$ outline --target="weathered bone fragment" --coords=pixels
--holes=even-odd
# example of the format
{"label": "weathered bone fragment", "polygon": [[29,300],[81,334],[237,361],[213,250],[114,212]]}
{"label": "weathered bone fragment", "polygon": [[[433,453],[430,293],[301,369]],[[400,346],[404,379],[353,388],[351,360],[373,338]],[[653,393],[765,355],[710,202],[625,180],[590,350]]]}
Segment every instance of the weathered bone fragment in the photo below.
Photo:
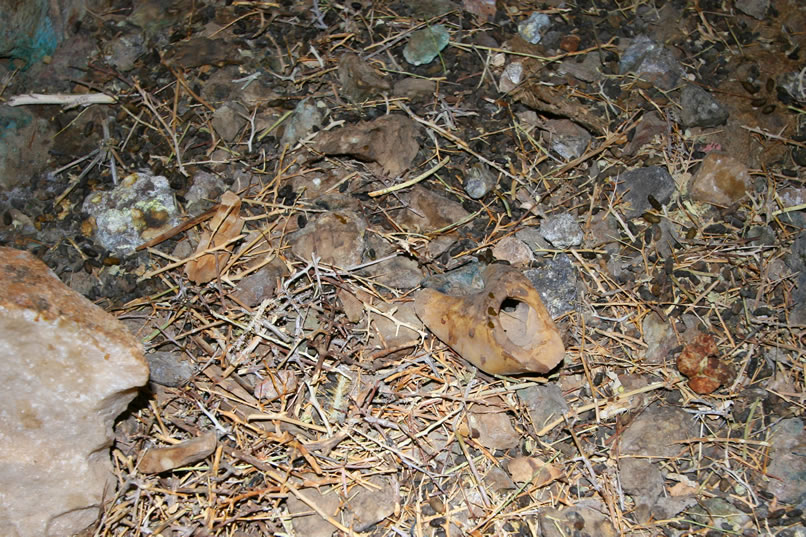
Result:
{"label": "weathered bone fragment", "polygon": [[522,273],[508,265],[490,265],[484,273],[485,288],[480,292],[467,296],[450,296],[431,289],[422,289],[415,299],[416,312],[430,330],[465,359],[489,374],[547,373],[562,361],[565,352],[562,340],[538,293]]}
{"label": "weathered bone fragment", "polygon": [[212,454],[217,446],[216,432],[208,431],[197,437],[184,441],[172,446],[149,449],[141,460],[138,468],[142,473],[154,474],[177,468],[200,461]]}

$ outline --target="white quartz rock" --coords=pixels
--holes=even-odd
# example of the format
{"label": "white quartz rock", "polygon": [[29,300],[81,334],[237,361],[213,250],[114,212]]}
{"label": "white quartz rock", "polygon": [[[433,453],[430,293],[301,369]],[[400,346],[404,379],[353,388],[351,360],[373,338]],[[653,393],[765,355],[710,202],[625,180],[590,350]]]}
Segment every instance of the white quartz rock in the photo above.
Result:
{"label": "white quartz rock", "polygon": [[40,261],[28,253],[0,247],[0,390],[0,535],[11,537],[67,537],[79,532],[96,522],[101,512],[103,501],[113,496],[115,487],[109,451],[113,422],[148,380],[148,368],[139,343],[118,320],[67,287]]}

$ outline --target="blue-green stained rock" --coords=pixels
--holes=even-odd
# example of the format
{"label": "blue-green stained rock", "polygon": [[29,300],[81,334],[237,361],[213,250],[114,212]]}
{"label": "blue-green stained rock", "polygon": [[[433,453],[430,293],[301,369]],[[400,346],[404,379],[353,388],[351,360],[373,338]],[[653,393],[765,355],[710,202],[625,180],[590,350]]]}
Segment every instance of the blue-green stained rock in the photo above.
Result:
{"label": "blue-green stained rock", "polygon": [[63,37],[67,26],[82,16],[85,2],[81,0],[65,0],[58,2],[50,2],[46,0],[0,0],[0,56],[22,59],[26,62],[26,67],[53,53]]}
{"label": "blue-green stained rock", "polygon": [[483,274],[488,265],[484,263],[473,262],[442,274],[435,274],[424,279],[421,283],[422,287],[434,289],[442,293],[457,296],[465,296],[479,292],[484,288]]}
{"label": "blue-green stained rock", "polygon": [[447,29],[444,25],[435,25],[418,31],[413,33],[403,51],[404,59],[414,66],[427,64],[434,60],[438,55],[447,45],[449,41],[449,33]]}

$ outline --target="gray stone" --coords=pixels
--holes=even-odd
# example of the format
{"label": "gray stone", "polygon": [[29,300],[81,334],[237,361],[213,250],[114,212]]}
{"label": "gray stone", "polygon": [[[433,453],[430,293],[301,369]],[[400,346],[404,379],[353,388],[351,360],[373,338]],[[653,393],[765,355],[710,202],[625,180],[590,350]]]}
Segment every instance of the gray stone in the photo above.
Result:
{"label": "gray stone", "polygon": [[165,386],[176,387],[186,384],[195,373],[195,368],[190,362],[183,360],[180,352],[164,351],[156,351],[146,355],[150,371],[149,381]]}
{"label": "gray stone", "polygon": [[[631,495],[637,505],[642,505],[648,508],[653,506],[664,490],[664,479],[656,464],[648,460],[633,458],[621,458],[619,461],[620,481],[624,491]],[[645,508],[642,512],[649,512]]]}
{"label": "gray stone", "polygon": [[547,120],[545,125],[546,129],[544,136],[548,141],[552,150],[566,160],[570,160],[581,156],[589,146],[591,140],[591,136],[589,132],[570,120],[562,119],[560,120]]}
{"label": "gray stone", "polygon": [[806,102],[806,84],[804,84],[804,75],[801,69],[780,75],[777,80],[777,87],[796,101]]}
{"label": "gray stone", "polygon": [[77,271],[63,274],[64,281],[71,289],[84,296],[88,296],[92,290],[98,283],[98,278],[81,269]]}
{"label": "gray stone", "polygon": [[798,275],[796,287],[792,294],[792,308],[790,316],[790,321],[794,324],[806,324],[806,271],[800,271]]}
{"label": "gray stone", "polygon": [[235,104],[228,103],[217,108],[213,114],[212,119],[212,125],[221,138],[227,142],[233,142],[247,123],[247,120],[243,113]]}
{"label": "gray stone", "polygon": [[778,216],[784,223],[803,229],[806,228],[806,210],[793,210],[795,206],[806,207],[806,188],[798,187],[783,187],[777,190],[778,197],[781,199],[782,209],[789,211]]}
{"label": "gray stone", "polygon": [[577,299],[577,274],[569,256],[562,254],[538,263],[538,267],[525,271],[524,275],[528,278],[540,295],[543,302],[553,319],[575,310]]}
{"label": "gray stone", "polygon": [[759,20],[763,20],[765,16],[770,4],[769,0],[734,0],[734,5],[737,10]]}
{"label": "gray stone", "polygon": [[790,269],[797,272],[806,272],[806,231],[802,231],[793,242],[790,255],[787,257],[786,262]]}
{"label": "gray stone", "polygon": [[775,230],[770,226],[752,226],[746,232],[745,236],[750,242],[750,244],[758,246],[773,246],[778,242],[776,236]]}
{"label": "gray stone", "polygon": [[18,185],[27,185],[35,175],[46,169],[48,162],[48,152],[53,145],[55,131],[51,123],[46,119],[38,118],[25,109],[0,106],[0,194]]}
{"label": "gray stone", "polygon": [[684,449],[682,441],[695,435],[696,427],[692,416],[678,408],[654,405],[642,413],[622,434],[620,443],[622,455],[638,455],[646,457],[673,457],[680,451]]}
{"label": "gray stone", "polygon": [[562,417],[570,409],[562,393],[562,389],[557,384],[546,384],[522,389],[517,391],[518,397],[528,409],[531,418],[536,427],[539,429],[555,419]]}
{"label": "gray stone", "polygon": [[314,129],[321,126],[323,119],[323,115],[317,106],[308,99],[303,99],[296,107],[293,114],[284,125],[283,133],[280,140],[281,146],[287,145],[294,146],[298,141],[314,131]]}
{"label": "gray stone", "polygon": [[199,214],[213,205],[228,188],[222,179],[216,175],[205,171],[197,171],[192,178],[192,183],[185,196],[184,195],[188,208],[188,212],[194,215]]}
{"label": "gray stone", "polygon": [[121,34],[121,35],[105,43],[104,50],[104,58],[109,65],[113,65],[119,72],[126,72],[130,71],[134,68],[136,60],[146,52],[145,43],[145,37],[141,31],[136,31],[132,30]]}
{"label": "gray stone", "polygon": [[583,239],[583,234],[581,229],[575,218],[569,213],[559,213],[561,214],[551,215],[542,221],[539,230],[544,239],[551,243],[556,249],[567,249],[581,244]]}
{"label": "gray stone", "polygon": [[663,363],[670,354],[671,349],[678,345],[676,335],[669,320],[663,321],[657,313],[651,312],[644,319],[642,325],[642,329],[644,340],[647,345],[645,353],[645,359],[647,363],[655,365]]}
{"label": "gray stone", "polygon": [[113,438],[112,427],[115,419],[136,395],[137,389],[148,381],[149,372],[139,341],[116,319],[67,287],[41,262],[26,252],[0,247],[0,361],[3,365],[0,375],[0,534],[11,537],[69,536],[82,531],[98,520],[105,498],[110,499],[115,483],[109,451]]}
{"label": "gray stone", "polygon": [[495,185],[497,180],[496,176],[486,165],[480,164],[476,164],[468,170],[464,183],[465,192],[473,199],[480,199],[490,192]]}
{"label": "gray stone", "polygon": [[540,42],[550,23],[550,19],[548,15],[537,12],[533,12],[530,17],[518,24],[518,33],[523,39],[532,44],[536,44]]}
{"label": "gray stone", "polygon": [[806,501],[806,458],[802,454],[806,452],[806,430],[804,430],[804,423],[799,417],[782,420],[773,427],[771,441],[770,462],[767,467],[767,472],[771,475],[776,476],[776,479],[770,479],[767,485],[767,491],[775,495],[780,503],[800,504]]}
{"label": "gray stone", "polygon": [[731,532],[738,532],[751,520],[749,516],[724,499],[718,497],[703,499],[697,506],[689,510],[691,518],[697,525],[705,527],[722,528]]}
{"label": "gray stone", "polygon": [[697,498],[692,495],[688,496],[663,496],[657,499],[655,504],[650,511],[656,520],[666,520],[671,519],[692,506],[697,504]]}
{"label": "gray stone", "polygon": [[622,206],[625,215],[629,218],[636,218],[653,207],[649,200],[649,195],[653,196],[659,203],[664,204],[668,203],[676,189],[676,185],[674,180],[665,168],[658,166],[653,166],[630,170],[621,174],[616,188],[619,194],[623,194],[622,199],[628,206]]}
{"label": "gray stone", "polygon": [[682,69],[670,51],[659,45],[647,36],[642,35],[635,38],[622,55],[619,64],[619,74],[625,74],[631,71],[644,80],[652,82],[661,89],[668,90],[673,88],[682,74]]}
{"label": "gray stone", "polygon": [[522,81],[524,73],[523,64],[516,61],[507,65],[502,72],[499,81],[499,91],[502,93],[508,93],[513,91]]}
{"label": "gray stone", "polygon": [[254,307],[260,304],[264,300],[274,296],[278,279],[287,274],[287,267],[278,259],[276,258],[267,265],[253,273],[246,276],[239,281],[233,294],[233,298],[249,307]]}
{"label": "gray stone", "polygon": [[729,114],[727,110],[706,90],[697,86],[692,85],[688,85],[681,91],[681,105],[680,118],[682,126],[687,127],[715,127],[723,124],[727,121]]}
{"label": "gray stone", "polygon": [[512,479],[505,471],[498,467],[492,466],[488,472],[484,476],[484,483],[493,490],[500,492],[516,488],[514,481]]}

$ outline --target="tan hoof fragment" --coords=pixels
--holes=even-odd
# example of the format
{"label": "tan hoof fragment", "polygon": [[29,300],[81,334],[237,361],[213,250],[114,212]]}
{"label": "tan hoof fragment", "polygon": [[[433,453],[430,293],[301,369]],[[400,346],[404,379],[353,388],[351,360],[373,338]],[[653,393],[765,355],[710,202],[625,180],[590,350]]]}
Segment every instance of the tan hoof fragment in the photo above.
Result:
{"label": "tan hoof fragment", "polygon": [[519,271],[507,265],[490,265],[484,273],[485,288],[477,294],[461,297],[446,295],[432,289],[424,289],[418,293],[415,302],[416,312],[430,330],[465,359],[489,374],[545,373],[553,369],[563,358],[565,350],[560,336],[540,297],[528,279]]}

